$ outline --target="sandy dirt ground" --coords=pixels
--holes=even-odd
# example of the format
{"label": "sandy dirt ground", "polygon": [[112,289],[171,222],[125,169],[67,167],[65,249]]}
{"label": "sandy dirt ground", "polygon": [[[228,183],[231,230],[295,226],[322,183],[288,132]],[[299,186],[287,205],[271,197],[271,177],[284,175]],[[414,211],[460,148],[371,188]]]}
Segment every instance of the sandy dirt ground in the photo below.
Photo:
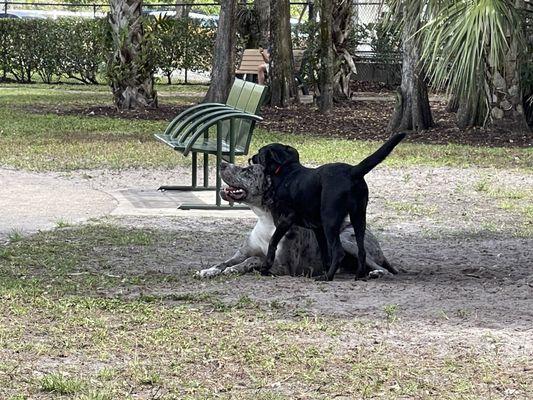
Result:
{"label": "sandy dirt ground", "polygon": [[[517,171],[415,167],[396,169],[381,167],[368,176],[371,198],[368,210],[368,221],[381,242],[385,254],[392,263],[406,272],[370,281],[354,281],[352,276],[340,276],[332,283],[318,283],[311,279],[284,277],[261,277],[255,274],[202,281],[193,278],[194,271],[213,265],[232,255],[254,224],[254,218],[103,217],[103,220],[130,227],[153,229],[165,232],[169,240],[157,245],[153,252],[142,252],[117,260],[115,270],[105,272],[118,275],[165,273],[178,279],[146,285],[119,287],[103,295],[133,297],[149,294],[171,298],[189,293],[207,293],[229,302],[246,295],[260,305],[270,307],[275,304],[288,314],[324,315],[342,318],[353,316],[384,319],[387,309],[393,308],[396,317],[404,321],[395,333],[404,338],[400,330],[411,331],[412,346],[422,345],[427,339],[433,341],[442,336],[459,343],[497,333],[504,348],[514,355],[532,356],[533,318],[533,241],[530,221],[524,210],[531,198],[533,175]],[[100,205],[100,196],[119,187],[158,187],[162,176],[170,176],[169,171],[138,170],[118,172],[91,171],[62,174],[39,174],[41,178],[59,182],[59,187],[84,187],[97,197],[86,201],[94,207],[91,212],[95,217],[109,212],[113,205],[112,198]],[[188,177],[185,170],[172,171],[178,182],[186,182]]]}

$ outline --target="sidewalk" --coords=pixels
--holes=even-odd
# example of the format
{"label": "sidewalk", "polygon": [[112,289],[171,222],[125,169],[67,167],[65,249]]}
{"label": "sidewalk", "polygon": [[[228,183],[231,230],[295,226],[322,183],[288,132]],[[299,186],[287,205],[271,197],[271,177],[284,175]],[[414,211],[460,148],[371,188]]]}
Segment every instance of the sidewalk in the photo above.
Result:
{"label": "sidewalk", "polygon": [[89,179],[69,178],[57,173],[34,173],[0,168],[0,180],[2,188],[0,196],[0,242],[14,232],[24,234],[53,228],[61,223],[77,223],[107,215],[151,216],[224,217],[255,217],[251,211],[235,210],[218,211],[214,210],[178,210],[178,206],[184,202],[204,202],[208,204],[214,202],[214,191],[193,193],[189,192],[159,192],[156,185],[146,187],[146,182],[140,181],[138,187],[131,187],[132,178],[121,180],[119,173],[117,180],[127,187],[98,189]]}

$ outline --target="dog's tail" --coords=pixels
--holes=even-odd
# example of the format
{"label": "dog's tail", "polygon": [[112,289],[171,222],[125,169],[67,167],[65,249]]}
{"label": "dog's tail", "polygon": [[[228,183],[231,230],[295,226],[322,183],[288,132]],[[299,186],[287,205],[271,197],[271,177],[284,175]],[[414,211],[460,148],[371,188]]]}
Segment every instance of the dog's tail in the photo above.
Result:
{"label": "dog's tail", "polygon": [[398,133],[393,136],[386,142],[375,152],[353,167],[353,174],[355,178],[362,178],[369,172],[386,158],[392,151],[398,143],[406,137],[406,133]]}

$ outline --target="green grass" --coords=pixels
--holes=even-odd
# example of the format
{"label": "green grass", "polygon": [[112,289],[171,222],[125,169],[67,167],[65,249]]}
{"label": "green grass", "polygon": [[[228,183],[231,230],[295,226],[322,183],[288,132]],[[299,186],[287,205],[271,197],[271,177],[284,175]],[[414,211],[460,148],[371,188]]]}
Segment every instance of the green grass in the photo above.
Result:
{"label": "green grass", "polygon": [[[177,238],[160,231],[119,227],[109,224],[93,224],[40,233],[2,247],[0,257],[0,398],[35,398],[54,399],[63,396],[95,400],[144,398],[159,392],[166,399],[292,399],[296,396],[308,399],[344,398],[420,398],[471,399],[488,398],[502,388],[511,388],[518,397],[531,390],[521,357],[508,358],[465,341],[458,347],[438,337],[417,348],[387,338],[386,331],[402,326],[398,305],[392,304],[383,307],[383,319],[331,318],[300,315],[288,316],[282,306],[266,307],[243,295],[231,304],[218,298],[216,293],[161,297],[128,295],[144,279],[165,286],[165,274],[140,275],[138,280],[131,279],[138,273],[129,268],[144,262],[141,255],[147,253],[158,262],[165,250],[165,237],[171,244]],[[118,263],[124,273],[120,279],[104,273]],[[175,262],[176,254],[170,253],[160,260],[161,265]],[[182,275],[176,289],[189,279]],[[487,348],[496,340],[487,337]],[[105,288],[121,290],[105,292]]]}
{"label": "green grass", "polygon": [[83,382],[77,379],[69,378],[59,373],[52,373],[44,376],[40,379],[41,389],[46,392],[49,392],[59,394],[73,394],[82,391],[84,384]]}
{"label": "green grass", "polygon": [[[180,165],[189,165],[190,159],[182,157],[154,140],[153,133],[162,131],[167,123],[163,121],[148,121],[79,115],[59,116],[52,113],[32,112],[32,110],[87,107],[93,105],[111,105],[111,97],[106,86],[60,85],[0,85],[0,165],[23,169],[42,171],[57,171],[105,168],[113,169],[149,167],[171,168]],[[385,163],[395,166],[423,165],[461,167],[470,166],[529,169],[533,164],[533,151],[529,149],[519,149],[476,147],[457,145],[431,145],[402,143]],[[356,163],[380,145],[376,142],[336,139],[314,136],[271,133],[256,128],[251,147],[251,152],[270,142],[282,142],[298,147],[303,162],[315,164],[338,161]],[[161,86],[157,87],[163,96],[161,101],[168,104],[191,104],[196,99],[182,94],[186,89],[188,93],[199,93],[205,90],[204,86]]]}

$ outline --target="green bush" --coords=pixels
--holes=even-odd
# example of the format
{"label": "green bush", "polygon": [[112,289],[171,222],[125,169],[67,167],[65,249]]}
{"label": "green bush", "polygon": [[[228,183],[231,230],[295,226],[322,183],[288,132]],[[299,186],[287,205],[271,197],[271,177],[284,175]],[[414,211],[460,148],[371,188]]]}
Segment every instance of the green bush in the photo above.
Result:
{"label": "green bush", "polygon": [[204,21],[198,21],[191,19],[172,19],[168,18],[163,21],[151,18],[146,22],[150,28],[155,24],[159,25],[154,31],[152,46],[155,47],[156,66],[167,78],[167,82],[171,84],[171,74],[177,70],[202,71],[208,70],[211,66],[213,49],[216,32],[216,26]]}
{"label": "green bush", "polygon": [[[56,20],[0,19],[0,79],[10,78],[22,83],[31,82],[37,74],[44,83],[51,83],[65,77],[78,80],[84,83],[97,83],[97,77],[103,73],[111,51],[109,37],[109,26],[106,19],[87,20],[83,19],[65,18]],[[166,19],[164,21],[148,16],[145,21],[145,31],[149,47],[147,55],[151,58],[150,65],[155,70],[160,70],[169,80],[172,73],[178,69],[196,71],[210,69],[211,63],[216,27],[205,23],[189,19],[182,20]]]}

